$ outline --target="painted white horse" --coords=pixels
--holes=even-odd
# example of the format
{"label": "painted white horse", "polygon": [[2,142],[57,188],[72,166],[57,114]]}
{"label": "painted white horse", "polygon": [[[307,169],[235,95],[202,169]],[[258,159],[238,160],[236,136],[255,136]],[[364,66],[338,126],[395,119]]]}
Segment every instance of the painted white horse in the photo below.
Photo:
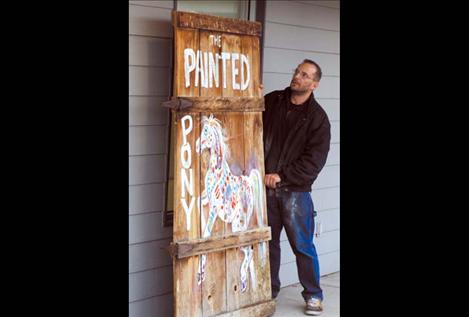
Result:
{"label": "painted white horse", "polygon": [[[210,236],[212,229],[217,217],[224,221],[231,224],[233,232],[246,231],[255,206],[259,224],[264,226],[262,196],[264,187],[260,172],[256,169],[252,169],[249,176],[241,175],[234,175],[231,171],[227,161],[229,151],[226,141],[226,137],[220,121],[211,115],[210,117],[202,116],[202,129],[200,137],[196,142],[196,151],[199,155],[207,148],[210,152],[210,158],[204,182],[205,187],[201,196],[202,206],[208,206],[209,214],[206,222],[202,211],[201,220],[204,238]],[[253,285],[255,288],[255,279],[253,261],[253,251],[250,245],[240,249],[245,256],[240,268],[241,280],[241,293],[247,289],[247,276],[249,268]],[[199,285],[205,278],[206,254],[200,257],[198,276]]]}

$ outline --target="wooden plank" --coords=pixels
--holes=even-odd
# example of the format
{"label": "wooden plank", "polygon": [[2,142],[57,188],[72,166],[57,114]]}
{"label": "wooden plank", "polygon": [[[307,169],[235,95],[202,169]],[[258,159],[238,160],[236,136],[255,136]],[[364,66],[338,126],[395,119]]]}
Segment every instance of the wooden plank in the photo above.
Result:
{"label": "wooden plank", "polygon": [[247,89],[243,91],[243,96],[250,97],[264,97],[259,95],[260,72],[260,68],[261,62],[260,63],[259,44],[259,38],[254,36],[246,36],[241,37],[241,53],[247,56],[250,67],[250,74],[247,74],[246,68],[240,68],[240,70],[244,72],[242,78],[246,78],[249,76],[250,80]]}
{"label": "wooden plank", "polygon": [[[200,237],[200,217],[198,216],[197,199],[200,194],[199,179],[200,163],[199,158],[195,151],[196,140],[200,132],[200,115],[195,113],[181,115],[177,114],[173,123],[176,127],[175,142],[175,158],[174,201],[173,203],[175,211],[173,222],[173,242],[192,240]],[[202,316],[201,300],[202,292],[201,286],[197,282],[197,273],[199,261],[197,257],[190,257],[179,260],[173,259],[174,285],[174,294],[180,294],[184,292],[186,295],[184,301],[176,301],[174,306],[175,316]],[[189,217],[186,216],[185,209],[190,210]],[[188,181],[183,183],[183,179]]]}
{"label": "wooden plank", "polygon": [[259,303],[233,311],[218,315],[214,317],[262,317],[271,316],[275,313],[276,305],[274,299],[266,302]]}
{"label": "wooden plank", "polygon": [[[227,133],[227,143],[229,148],[228,165],[233,176],[234,177],[240,177],[241,175],[245,175],[244,156],[244,117],[243,113],[238,112],[236,113],[224,113],[220,116]],[[227,293],[227,310],[232,311],[241,307],[240,299],[242,288],[240,274],[240,269],[244,258],[244,254],[241,248],[234,248],[226,251],[226,269],[227,273],[226,277]],[[225,224],[225,231],[229,233],[233,232],[232,224]]]}
{"label": "wooden plank", "polygon": [[170,253],[180,259],[181,258],[207,253],[220,251],[231,248],[244,246],[263,241],[269,241],[271,238],[271,231],[269,226],[265,228],[261,228],[219,236],[199,239],[192,239],[188,241],[173,243],[170,246]]}
{"label": "wooden plank", "polygon": [[249,35],[261,36],[262,32],[262,24],[259,22],[247,21],[231,18],[214,16],[196,13],[179,11],[173,11],[172,15],[173,27],[186,28],[201,29],[213,31]]}
{"label": "wooden plank", "polygon": [[180,112],[193,112],[197,111],[206,112],[210,111],[215,112],[262,111],[265,109],[263,97],[178,97],[161,103],[162,106],[178,110]]}
{"label": "wooden plank", "polygon": [[[244,151],[245,155],[244,159],[247,173],[251,173],[252,170],[257,170],[261,177],[262,190],[265,190],[264,181],[264,177],[265,173],[264,168],[263,141],[263,125],[261,112],[253,112],[249,113],[244,113],[245,127],[244,133],[245,139]],[[256,285],[251,288],[251,293],[250,298],[251,302],[256,302],[271,299],[270,267],[268,249],[268,242],[263,243],[257,243],[253,245],[253,263]],[[260,194],[260,203],[261,209],[256,208],[251,222],[249,228],[259,228],[268,227],[267,218],[267,210],[265,196],[265,191]]]}
{"label": "wooden plank", "polygon": [[[197,50],[199,46],[199,31],[192,29],[176,29],[175,38],[175,48],[174,71],[173,96],[200,96],[200,92],[199,87],[195,87],[195,85],[191,85],[188,87],[185,86],[184,69],[184,51],[186,47],[194,48],[194,50]],[[190,73],[190,80],[193,84],[195,80],[195,71]]]}
{"label": "wooden plank", "polygon": [[[208,68],[207,77],[208,83],[208,87],[200,87],[200,96],[215,96],[213,97],[221,96],[223,88],[222,83],[222,64],[216,56],[221,56],[221,45],[218,45],[215,39],[218,34],[212,31],[199,30],[199,48],[204,55],[204,61],[206,60],[207,64],[209,64],[210,60],[208,53],[212,53],[214,58],[211,62],[213,62],[214,72],[211,71],[211,67],[206,67]],[[209,101],[202,101],[202,105]],[[201,109],[202,111],[206,111],[211,108],[206,109]]]}
{"label": "wooden plank", "polygon": [[[235,85],[240,85],[241,79],[241,75],[240,73],[241,65],[239,57],[238,59],[228,59],[226,62],[226,69],[224,72],[226,75],[226,81],[227,83],[222,92],[224,97],[239,97],[243,96],[243,91],[239,89],[235,89]],[[232,35],[224,33],[221,38],[222,52],[229,52],[233,57],[233,53],[239,55],[241,52],[241,37],[238,35]]]}
{"label": "wooden plank", "polygon": [[[225,257],[226,251],[222,251],[206,254],[205,279],[202,283],[202,288],[203,294],[202,298],[203,316],[211,316],[226,311],[226,279],[225,281],[226,270]],[[201,183],[200,187],[203,193],[207,193],[209,189],[207,188],[205,183],[206,175],[210,168],[210,159],[211,153],[208,149],[201,153],[202,157],[201,162]],[[204,234],[213,237],[221,237],[225,232],[224,223],[216,216],[215,221],[211,230],[205,231],[205,227],[201,229],[206,233]],[[209,208],[209,203],[205,206],[201,206],[202,215],[204,223],[208,223],[210,213]],[[209,116],[209,113],[202,113],[203,116]]]}

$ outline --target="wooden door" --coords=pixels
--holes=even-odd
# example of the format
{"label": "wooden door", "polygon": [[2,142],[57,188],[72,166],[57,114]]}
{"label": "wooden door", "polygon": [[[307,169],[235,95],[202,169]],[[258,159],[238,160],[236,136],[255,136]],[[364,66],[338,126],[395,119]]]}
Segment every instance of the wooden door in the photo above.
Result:
{"label": "wooden door", "polygon": [[271,297],[270,273],[268,245],[271,235],[267,222],[264,179],[264,165],[262,135],[262,113],[265,101],[258,91],[260,71],[259,47],[261,31],[260,23],[192,13],[173,11],[174,40],[174,80],[173,99],[165,105],[172,107],[172,122],[175,131],[174,166],[174,200],[173,241],[171,245],[174,275],[174,313],[176,317],[204,316],[271,316],[275,309],[275,304]]}

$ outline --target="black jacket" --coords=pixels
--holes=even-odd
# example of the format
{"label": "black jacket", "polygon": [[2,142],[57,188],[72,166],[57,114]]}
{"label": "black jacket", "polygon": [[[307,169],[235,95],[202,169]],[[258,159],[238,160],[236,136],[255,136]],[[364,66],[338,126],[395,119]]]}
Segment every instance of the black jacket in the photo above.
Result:
{"label": "black jacket", "polygon": [[[322,107],[316,101],[313,94],[310,101],[294,127],[288,132],[277,166],[277,172],[283,181],[277,183],[277,187],[292,191],[311,191],[311,186],[324,166],[326,161],[330,146],[330,123],[326,113]],[[285,120],[287,105],[286,98],[290,97],[290,88],[288,87],[284,90],[273,91],[265,96],[265,110],[263,113],[263,127],[264,157],[267,157],[272,146],[275,129],[279,126],[281,120]]]}

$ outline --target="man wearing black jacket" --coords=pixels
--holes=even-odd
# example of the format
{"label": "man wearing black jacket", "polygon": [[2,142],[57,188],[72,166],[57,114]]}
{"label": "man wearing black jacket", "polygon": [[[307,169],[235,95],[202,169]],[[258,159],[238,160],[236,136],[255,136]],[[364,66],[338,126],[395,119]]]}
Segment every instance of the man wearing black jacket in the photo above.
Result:
{"label": "man wearing black jacket", "polygon": [[289,87],[283,90],[273,91],[265,96],[265,110],[263,114],[263,127],[265,167],[265,181],[267,192],[268,221],[272,231],[272,239],[269,244],[272,291],[272,297],[276,298],[280,289],[279,269],[280,265],[280,233],[284,226],[289,242],[296,257],[299,279],[304,289],[302,295],[306,303],[305,313],[309,315],[318,315],[322,313],[322,305],[323,295],[319,280],[320,276],[318,257],[313,243],[314,229],[314,207],[310,193],[312,185],[325,164],[330,146],[330,124],[326,113],[314,98],[313,92],[318,86],[322,75],[320,65],[306,58],[295,70]]}

